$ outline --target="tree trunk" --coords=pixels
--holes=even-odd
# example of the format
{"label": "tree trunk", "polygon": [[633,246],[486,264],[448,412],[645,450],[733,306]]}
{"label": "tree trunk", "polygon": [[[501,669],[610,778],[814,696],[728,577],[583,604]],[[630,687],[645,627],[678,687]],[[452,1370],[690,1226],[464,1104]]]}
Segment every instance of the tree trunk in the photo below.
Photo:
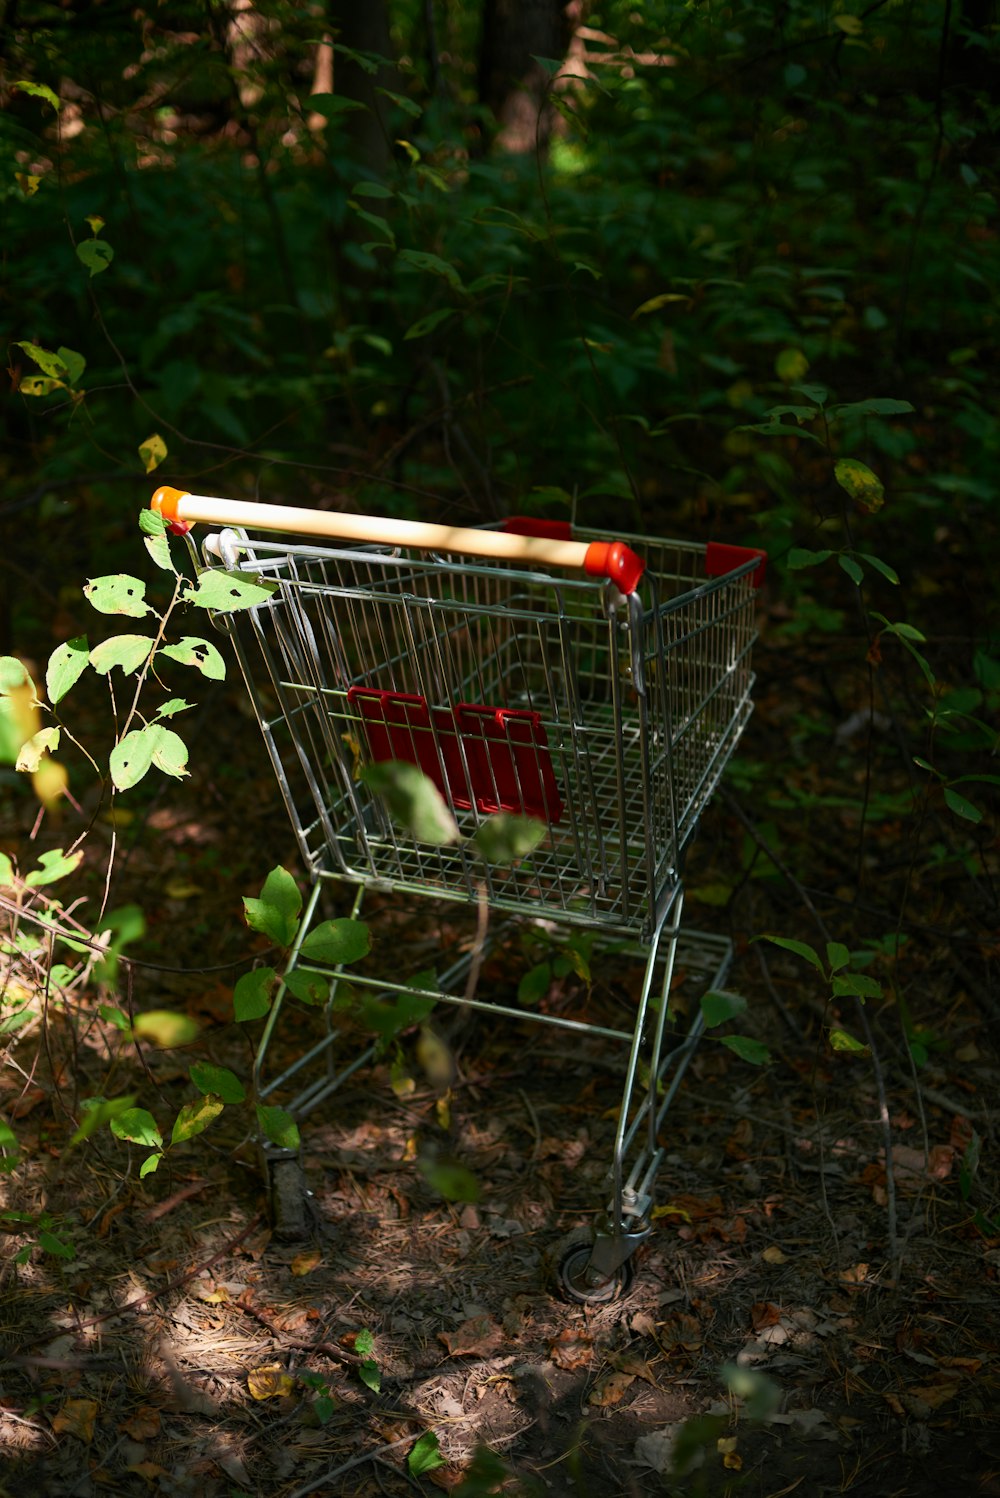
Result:
{"label": "tree trunk", "polygon": [[502,149],[520,153],[545,146],[552,133],[556,113],[547,101],[551,75],[534,58],[563,59],[572,34],[574,5],[567,6],[564,0],[485,0],[479,69],[479,99],[492,110],[500,126],[496,142]]}

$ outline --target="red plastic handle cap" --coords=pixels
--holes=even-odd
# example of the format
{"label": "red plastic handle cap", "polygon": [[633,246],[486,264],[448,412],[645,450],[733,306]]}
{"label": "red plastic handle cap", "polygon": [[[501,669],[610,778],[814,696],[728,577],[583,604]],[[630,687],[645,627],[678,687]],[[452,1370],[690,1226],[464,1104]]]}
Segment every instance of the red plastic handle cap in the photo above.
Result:
{"label": "red plastic handle cap", "polygon": [[150,502],[150,508],[161,515],[171,533],[180,536],[185,534],[192,529],[191,523],[178,519],[178,506],[180,501],[186,497],[186,493],[170,486],[162,486],[154,492]]}
{"label": "red plastic handle cap", "polygon": [[585,571],[590,575],[606,577],[613,582],[624,595],[634,593],[645,570],[645,562],[621,541],[608,542],[593,542],[588,546],[584,563]]}

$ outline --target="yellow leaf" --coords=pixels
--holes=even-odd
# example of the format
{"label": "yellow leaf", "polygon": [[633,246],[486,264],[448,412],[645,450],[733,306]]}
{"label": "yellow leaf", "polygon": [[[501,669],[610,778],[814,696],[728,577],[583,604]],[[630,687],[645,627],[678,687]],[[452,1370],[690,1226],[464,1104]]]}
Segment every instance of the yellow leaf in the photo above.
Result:
{"label": "yellow leaf", "polygon": [[296,1255],[292,1260],[290,1265],[293,1275],[300,1277],[307,1275],[321,1265],[324,1261],[322,1252],[313,1250]]}
{"label": "yellow leaf", "polygon": [[210,1289],[197,1289],[196,1293],[200,1301],[207,1304],[220,1304],[228,1302],[231,1298],[230,1294],[225,1286],[220,1285]]}
{"label": "yellow leaf", "polygon": [[288,1395],[294,1388],[294,1379],[284,1371],[280,1364],[262,1365],[249,1371],[247,1379],[248,1391],[253,1399],[260,1401]]}
{"label": "yellow leaf", "polygon": [[65,766],[46,755],[41,761],[37,769],[32,776],[32,785],[36,796],[47,811],[51,811],[65,791],[68,781],[68,774]]}
{"label": "yellow leaf", "polygon": [[146,474],[150,473],[157,468],[167,455],[168,450],[163,438],[157,433],[153,433],[142,442],[138,449],[139,455],[144,464]]}
{"label": "yellow leaf", "polygon": [[97,1401],[86,1399],[68,1399],[53,1419],[53,1429],[58,1433],[70,1434],[87,1443],[93,1439],[95,1421],[99,1407]]}
{"label": "yellow leaf", "polygon": [[620,1402],[624,1395],[635,1380],[635,1374],[619,1371],[613,1371],[603,1376],[591,1391],[588,1397],[588,1403],[598,1407],[606,1407]]}
{"label": "yellow leaf", "polygon": [[86,216],[85,221],[91,229],[95,237],[105,225],[105,220],[97,214]]}
{"label": "yellow leaf", "polygon": [[683,1208],[670,1204],[666,1204],[661,1206],[654,1206],[652,1210],[651,1216],[654,1221],[668,1216],[680,1217],[685,1223],[690,1223],[692,1220],[690,1213]]}
{"label": "yellow leaf", "polygon": [[190,881],[178,878],[168,881],[164,887],[166,895],[171,899],[184,900],[203,894],[202,887]]}
{"label": "yellow leaf", "polygon": [[782,1250],[774,1245],[770,1245],[763,1251],[762,1256],[763,1261],[769,1264],[776,1265],[781,1265],[788,1262],[788,1256],[784,1254]]}
{"label": "yellow leaf", "polygon": [[15,172],[15,179],[26,196],[33,196],[38,189],[41,178],[36,175]]}
{"label": "yellow leaf", "polygon": [[447,1130],[451,1128],[451,1114],[450,1105],[451,1093],[450,1090],[447,1094],[436,1101],[435,1108],[437,1123],[442,1129]]}

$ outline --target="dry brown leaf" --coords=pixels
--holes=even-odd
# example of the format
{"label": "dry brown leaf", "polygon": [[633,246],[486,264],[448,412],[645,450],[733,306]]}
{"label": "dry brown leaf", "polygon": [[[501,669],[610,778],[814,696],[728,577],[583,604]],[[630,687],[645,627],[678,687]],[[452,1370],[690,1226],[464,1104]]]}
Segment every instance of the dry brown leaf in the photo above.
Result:
{"label": "dry brown leaf", "polygon": [[53,1419],[52,1424],[56,1432],[72,1435],[88,1444],[93,1438],[95,1422],[99,1407],[98,1402],[90,1399],[68,1399]]}
{"label": "dry brown leaf", "polygon": [[731,1158],[738,1160],[747,1160],[753,1137],[753,1129],[750,1119],[740,1119],[726,1141],[725,1152]]}
{"label": "dry brown leaf", "polygon": [[611,1366],[619,1372],[630,1374],[632,1377],[641,1379],[656,1387],[658,1382],[649,1362],[636,1352],[617,1355],[612,1355],[609,1359]]}
{"label": "dry brown leaf", "polygon": [[484,1357],[496,1351],[503,1341],[503,1333],[499,1325],[488,1316],[482,1315],[468,1320],[452,1333],[438,1333],[438,1338],[451,1356],[470,1355]]}
{"label": "dry brown leaf", "polygon": [[983,1359],[969,1356],[955,1356],[953,1357],[943,1357],[938,1360],[939,1366],[943,1368],[953,1369],[969,1376],[975,1376],[983,1366]]}
{"label": "dry brown leaf", "polygon": [[147,1405],[141,1405],[131,1417],[120,1425],[119,1429],[133,1440],[139,1442],[153,1438],[159,1434],[161,1421],[160,1410]]}
{"label": "dry brown leaf", "polygon": [[762,1254],[763,1261],[772,1265],[781,1265],[788,1262],[788,1257],[778,1246],[772,1245],[764,1250]]}
{"label": "dry brown leaf", "polygon": [[552,1363],[565,1370],[573,1370],[590,1364],[592,1353],[592,1338],[571,1328],[566,1328],[550,1343],[549,1354]]}
{"label": "dry brown leaf", "polygon": [[284,1396],[290,1393],[294,1387],[294,1379],[286,1373],[279,1363],[261,1365],[249,1371],[247,1378],[248,1391],[252,1398],[259,1401]]}
{"label": "dry brown leaf", "polygon": [[629,1388],[635,1380],[634,1374],[614,1370],[603,1375],[588,1395],[588,1404],[601,1408],[610,1406],[620,1402]]}
{"label": "dry brown leaf", "polygon": [[869,1263],[859,1263],[841,1272],[839,1278],[844,1284],[861,1284],[865,1282],[869,1271]]}
{"label": "dry brown leaf", "polygon": [[145,1460],[129,1466],[126,1470],[143,1478],[150,1484],[157,1482],[160,1478],[168,1476],[167,1470],[153,1461]]}
{"label": "dry brown leaf", "polygon": [[297,1254],[291,1261],[290,1267],[293,1275],[300,1277],[307,1275],[321,1265],[324,1261],[323,1253],[317,1249]]}
{"label": "dry brown leaf", "polygon": [[780,1309],[772,1303],[766,1302],[753,1303],[750,1313],[753,1330],[758,1331],[775,1325],[780,1321],[781,1315]]}
{"label": "dry brown leaf", "polygon": [[931,1409],[935,1409],[948,1402],[959,1392],[959,1385],[954,1382],[910,1386],[906,1391],[906,1395],[913,1399],[917,1399]]}

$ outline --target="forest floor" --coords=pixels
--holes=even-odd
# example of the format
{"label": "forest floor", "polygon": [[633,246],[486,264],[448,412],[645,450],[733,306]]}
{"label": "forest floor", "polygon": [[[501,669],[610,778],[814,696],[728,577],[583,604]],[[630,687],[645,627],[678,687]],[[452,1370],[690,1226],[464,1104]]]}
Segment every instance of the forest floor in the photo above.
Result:
{"label": "forest floor", "polygon": [[[604,1203],[624,1055],[528,1022],[476,1020],[447,1029],[452,1085],[429,1086],[412,1052],[413,1091],[397,1094],[386,1058],[369,1062],[303,1121],[302,1161],[310,1207],[305,1239],[283,1243],[269,1226],[267,1193],[250,1147],[224,1124],[171,1153],[156,1174],[138,1180],[139,1152],[104,1133],[67,1152],[68,1114],[81,1096],[129,1094],[164,1118],[190,1096],[186,1065],[197,1056],[249,1074],[249,1039],[230,1021],[234,965],[260,949],[240,919],[240,901],[277,861],[295,868],[293,847],[236,681],[220,686],[202,708],[190,783],[162,783],[120,833],[112,904],[138,901],[148,921],[119,1004],[183,1010],[199,1021],[200,1039],[183,1053],[144,1047],[142,1063],[95,1019],[56,1013],[12,1037],[0,1083],[26,1153],[5,1187],[8,1208],[49,1214],[75,1257],[46,1253],[8,1222],[0,1294],[2,1491],[79,1498],[108,1493],[217,1498],[434,1493],[784,1495],[1000,1494],[1000,1241],[974,1226],[973,1207],[996,1207],[997,1004],[988,984],[997,930],[977,904],[983,889],[945,846],[946,876],[911,858],[892,810],[894,745],[874,748],[889,768],[864,846],[864,886],[854,878],[858,822],[835,806],[838,777],[865,773],[865,748],[841,728],[865,699],[835,637],[824,660],[764,637],[756,716],[740,755],[767,777],[736,776],[708,815],[689,862],[689,922],[733,938],[736,957],[727,985],[750,999],[744,1028],[772,1049],[770,1066],[753,1067],[707,1036],[664,1123],[658,1214],[627,1296],[607,1304],[573,1305],[553,1294],[553,1255],[566,1232],[591,1222]],[[852,946],[896,930],[903,864],[909,868],[906,1024],[923,1027],[929,1058],[918,1071],[907,1060],[898,1004],[871,1005],[894,1149],[888,1180],[879,1091],[869,1058],[830,1050],[828,993],[799,957],[749,939],[767,930],[820,945],[816,915]],[[608,1021],[628,1010],[638,976],[622,957],[595,958],[593,985],[572,976],[554,984],[543,1004]],[[420,967],[448,923],[437,905],[392,912],[385,950]],[[481,997],[508,998],[530,958],[513,944],[494,952],[479,975]],[[419,1166],[437,1153],[474,1176],[476,1201],[444,1201]],[[276,1068],[306,1048],[305,1022],[288,1013],[273,1042]],[[25,799],[8,814],[3,842],[26,859],[33,812]],[[112,829],[98,819],[86,845],[96,891],[108,861]],[[445,1464],[421,1474],[411,1453],[424,1432],[434,1431]],[[986,884],[996,875],[996,845],[984,837]],[[971,1180],[969,1144],[982,1139],[981,1173]]]}

